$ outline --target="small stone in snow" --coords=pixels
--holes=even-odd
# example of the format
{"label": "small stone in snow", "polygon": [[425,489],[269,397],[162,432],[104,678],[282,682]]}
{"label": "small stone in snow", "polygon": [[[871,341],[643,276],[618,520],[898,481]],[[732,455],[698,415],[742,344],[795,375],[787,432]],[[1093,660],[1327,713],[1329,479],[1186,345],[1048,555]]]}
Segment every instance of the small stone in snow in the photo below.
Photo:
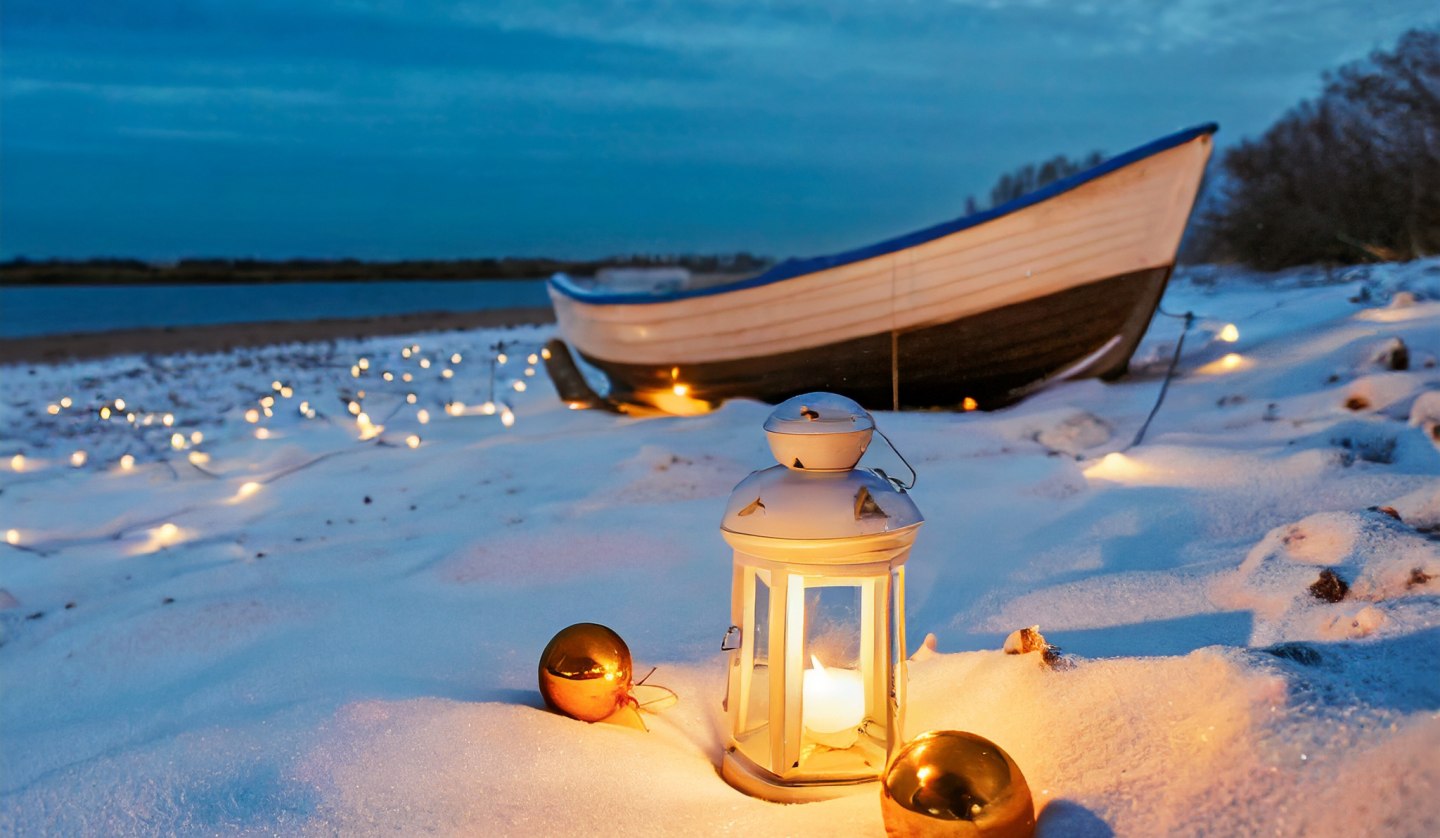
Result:
{"label": "small stone in snow", "polygon": [[1433,577],[1429,574],[1425,573],[1421,567],[1414,567],[1411,572],[1406,584],[1406,588],[1414,587],[1428,583]]}
{"label": "small stone in snow", "polygon": [[372,503],[372,498],[366,494],[363,499],[364,504],[368,505]]}
{"label": "small stone in snow", "polygon": [[1343,600],[1348,593],[1349,587],[1347,583],[1333,571],[1327,568],[1321,571],[1316,582],[1309,586],[1310,593],[1318,599],[1331,603],[1337,603]]}

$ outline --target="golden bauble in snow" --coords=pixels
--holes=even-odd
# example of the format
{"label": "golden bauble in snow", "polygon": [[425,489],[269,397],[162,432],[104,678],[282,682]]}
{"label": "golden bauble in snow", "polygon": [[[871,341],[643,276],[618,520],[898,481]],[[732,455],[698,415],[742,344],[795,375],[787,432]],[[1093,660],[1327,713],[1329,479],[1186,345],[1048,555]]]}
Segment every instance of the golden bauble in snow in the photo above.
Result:
{"label": "golden bauble in snow", "polygon": [[951,730],[929,731],[907,742],[890,760],[881,779],[881,808],[888,836],[971,836],[989,838],[1030,838],[1035,830],[1035,814],[1029,786],[1014,761],[993,742],[974,734]]}
{"label": "golden bauble in snow", "polygon": [[602,625],[591,623],[578,623],[563,629],[553,637],[542,653],[538,668],[540,692],[549,708],[570,717],[589,722],[596,722],[607,718],[632,702],[632,659],[627,645],[614,631]]}

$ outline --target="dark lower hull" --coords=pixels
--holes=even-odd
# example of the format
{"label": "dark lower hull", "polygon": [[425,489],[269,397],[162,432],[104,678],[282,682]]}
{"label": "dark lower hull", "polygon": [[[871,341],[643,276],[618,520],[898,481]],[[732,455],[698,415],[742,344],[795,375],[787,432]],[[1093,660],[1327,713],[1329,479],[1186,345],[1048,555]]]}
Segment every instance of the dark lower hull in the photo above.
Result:
{"label": "dark lower hull", "polygon": [[890,409],[897,399],[901,407],[957,407],[971,398],[984,410],[1012,403],[1064,371],[1076,376],[1114,378],[1124,373],[1158,303],[1172,269],[1168,266],[1111,277],[1039,299],[1018,303],[946,323],[894,334],[886,332],[776,355],[679,366],[678,379],[672,377],[673,367],[622,363],[581,355],[605,373],[611,384],[611,402],[649,404],[648,393],[669,392],[677,380],[685,385],[691,398],[712,402],[742,397],[774,402],[817,389],[845,395],[872,409]]}

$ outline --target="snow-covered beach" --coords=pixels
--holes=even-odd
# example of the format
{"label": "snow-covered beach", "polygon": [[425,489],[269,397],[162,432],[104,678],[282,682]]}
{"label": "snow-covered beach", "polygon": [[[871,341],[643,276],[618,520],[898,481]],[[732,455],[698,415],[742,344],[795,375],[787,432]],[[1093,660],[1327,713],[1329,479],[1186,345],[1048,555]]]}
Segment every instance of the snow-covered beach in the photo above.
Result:
{"label": "snow-covered beach", "polygon": [[[7,834],[882,834],[878,793],[791,807],[749,799],[719,779],[723,658],[717,649],[728,622],[731,559],[717,526],[729,490],[750,472],[773,464],[760,428],[770,406],[739,400],[701,417],[637,419],[565,408],[533,358],[553,330],[541,326],[3,368],[0,519],[0,832]],[[987,735],[1014,756],[1034,791],[1041,835],[1436,835],[1440,826],[1440,260],[1406,264],[1261,275],[1203,268],[1177,274],[1162,307],[1198,314],[1165,402],[1142,445],[1124,451],[1152,406],[1182,325],[1157,316],[1125,381],[1063,383],[1000,413],[876,412],[877,422],[920,473],[913,497],[927,517],[909,562],[908,613],[913,648],[907,737],[938,727]],[[647,717],[651,732],[577,722],[542,710],[535,663],[554,632],[580,620],[612,626],[679,703]],[[999,650],[1011,630],[1035,624],[1076,663],[1060,671]],[[1348,585],[1335,603],[1310,592],[1326,569]],[[879,449],[864,464],[894,465]]]}

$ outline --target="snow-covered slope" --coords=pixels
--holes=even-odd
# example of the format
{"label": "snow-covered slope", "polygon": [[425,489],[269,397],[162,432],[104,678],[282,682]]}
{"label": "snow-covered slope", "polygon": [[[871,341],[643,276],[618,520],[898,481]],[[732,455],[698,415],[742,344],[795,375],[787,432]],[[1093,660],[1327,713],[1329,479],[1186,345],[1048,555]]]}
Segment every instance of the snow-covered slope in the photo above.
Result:
{"label": "snow-covered slope", "polygon": [[[0,614],[0,829],[5,834],[651,834],[881,834],[878,794],[787,808],[746,798],[720,780],[721,637],[728,622],[730,557],[717,529],[726,495],[748,472],[772,464],[760,427],[769,406],[737,401],[701,418],[636,419],[565,409],[533,361],[548,331],[523,329],[3,370]],[[910,559],[909,635],[937,637],[912,665],[909,734],[950,726],[992,737],[1018,761],[1036,797],[1041,835],[1440,835],[1440,340],[1440,260],[1346,271],[1259,276],[1204,269],[1176,278],[1164,307],[1201,314],[1165,403],[1142,445],[1124,450],[1153,404],[1181,322],[1157,317],[1126,382],[1062,384],[1002,413],[879,413],[875,416],[921,475],[913,496],[928,518]],[[651,732],[577,722],[540,710],[535,663],[553,632],[580,620],[611,625],[681,701],[649,719]],[[1035,623],[1077,663],[1059,671],[999,650],[1008,632]],[[1348,586],[1336,603],[1310,592],[1325,570]],[[1228,322],[1239,325],[1238,343],[1217,339]],[[866,463],[897,467],[877,449]],[[1409,369],[1393,370],[1399,340]]]}

